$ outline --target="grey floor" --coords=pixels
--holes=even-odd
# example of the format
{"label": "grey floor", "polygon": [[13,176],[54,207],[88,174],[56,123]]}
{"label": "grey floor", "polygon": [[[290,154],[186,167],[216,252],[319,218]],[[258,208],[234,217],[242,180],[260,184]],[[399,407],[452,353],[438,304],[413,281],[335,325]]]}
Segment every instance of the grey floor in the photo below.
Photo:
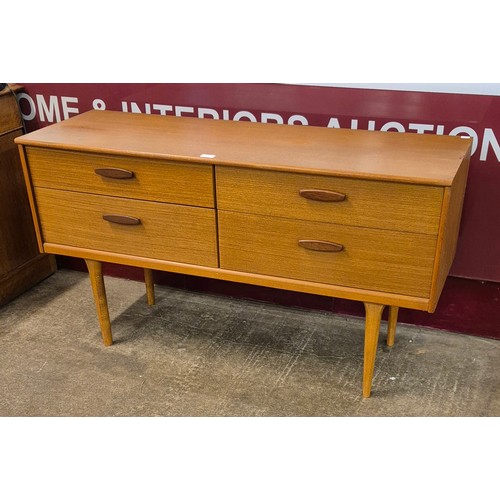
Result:
{"label": "grey floor", "polygon": [[0,416],[470,416],[500,416],[500,342],[492,340],[399,324],[393,349],[385,347],[385,323],[380,336],[371,398],[364,400],[361,396],[363,352],[363,319],[156,286],[157,305],[150,307],[146,303],[143,283],[105,277],[115,344],[107,349],[102,344],[87,274],[61,269],[56,274],[0,309]]}

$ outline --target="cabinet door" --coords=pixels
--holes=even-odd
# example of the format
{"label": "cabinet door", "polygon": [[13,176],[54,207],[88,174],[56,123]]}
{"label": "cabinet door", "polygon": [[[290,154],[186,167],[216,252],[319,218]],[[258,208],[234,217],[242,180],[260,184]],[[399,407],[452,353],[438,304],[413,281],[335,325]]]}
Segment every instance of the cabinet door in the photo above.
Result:
{"label": "cabinet door", "polygon": [[17,147],[14,143],[14,139],[23,133],[19,130],[0,136],[0,277],[33,258],[39,254],[30,210]]}

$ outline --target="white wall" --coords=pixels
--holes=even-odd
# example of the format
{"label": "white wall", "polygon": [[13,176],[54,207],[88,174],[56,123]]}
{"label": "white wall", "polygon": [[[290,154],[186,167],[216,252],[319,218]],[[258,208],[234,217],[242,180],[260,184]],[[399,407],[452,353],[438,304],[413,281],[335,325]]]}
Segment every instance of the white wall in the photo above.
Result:
{"label": "white wall", "polygon": [[500,95],[500,83],[309,83],[306,85],[358,88],[373,89],[396,90],[419,91],[469,94]]}

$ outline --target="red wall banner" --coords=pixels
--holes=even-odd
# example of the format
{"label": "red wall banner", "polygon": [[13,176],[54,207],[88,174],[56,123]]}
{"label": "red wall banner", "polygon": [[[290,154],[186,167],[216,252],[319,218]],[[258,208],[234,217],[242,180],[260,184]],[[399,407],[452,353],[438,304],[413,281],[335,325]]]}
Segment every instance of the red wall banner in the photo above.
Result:
{"label": "red wall banner", "polygon": [[[401,132],[454,135],[466,135],[473,138],[473,150],[456,257],[451,272],[453,276],[500,282],[500,96],[419,91],[381,90],[310,85],[266,84],[132,84],[116,83],[104,84],[24,83],[24,91],[17,95],[28,132],[91,109],[104,109],[138,113],[185,116],[208,119],[241,120],[308,126],[333,127]],[[422,164],[423,172],[428,167]]]}

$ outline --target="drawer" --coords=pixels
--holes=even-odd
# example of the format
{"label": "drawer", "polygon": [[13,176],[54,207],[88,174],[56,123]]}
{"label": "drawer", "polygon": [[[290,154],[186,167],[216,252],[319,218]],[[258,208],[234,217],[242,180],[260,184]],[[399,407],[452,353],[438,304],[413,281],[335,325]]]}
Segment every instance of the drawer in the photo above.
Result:
{"label": "drawer", "polygon": [[[27,147],[26,151],[32,183],[35,187],[44,187],[164,202],[206,207],[214,207],[213,182],[213,166],[203,165],[175,163],[156,159],[75,152],[70,151],[31,147]],[[95,169],[112,169],[111,172],[102,172],[106,175],[131,175],[126,172],[132,172],[132,178],[112,178],[97,174]]]}
{"label": "drawer", "polygon": [[[215,221],[215,211],[210,209],[145,201],[134,200],[41,188],[36,188],[35,193],[41,228],[44,243],[52,243],[156,259],[214,267],[218,266]],[[134,225],[125,225],[104,220],[102,215],[116,215],[137,218],[141,223]],[[136,222],[133,218],[124,222]]]}
{"label": "drawer", "polygon": [[[324,222],[429,234],[437,234],[438,230],[444,188],[433,186],[427,186],[337,177],[268,171],[253,169],[216,167],[217,195],[218,208],[227,210]],[[326,193],[317,190],[331,192],[345,195],[345,199]],[[320,201],[323,197],[338,198],[340,201]],[[304,196],[299,195],[301,190],[308,190]],[[321,198],[317,200],[309,198]]]}
{"label": "drawer", "polygon": [[[431,235],[408,233],[377,229],[356,227],[223,211],[219,211],[220,257],[221,268],[232,270],[373,290],[427,298],[429,296],[437,237]],[[341,251],[336,247],[331,243],[342,245]]]}

